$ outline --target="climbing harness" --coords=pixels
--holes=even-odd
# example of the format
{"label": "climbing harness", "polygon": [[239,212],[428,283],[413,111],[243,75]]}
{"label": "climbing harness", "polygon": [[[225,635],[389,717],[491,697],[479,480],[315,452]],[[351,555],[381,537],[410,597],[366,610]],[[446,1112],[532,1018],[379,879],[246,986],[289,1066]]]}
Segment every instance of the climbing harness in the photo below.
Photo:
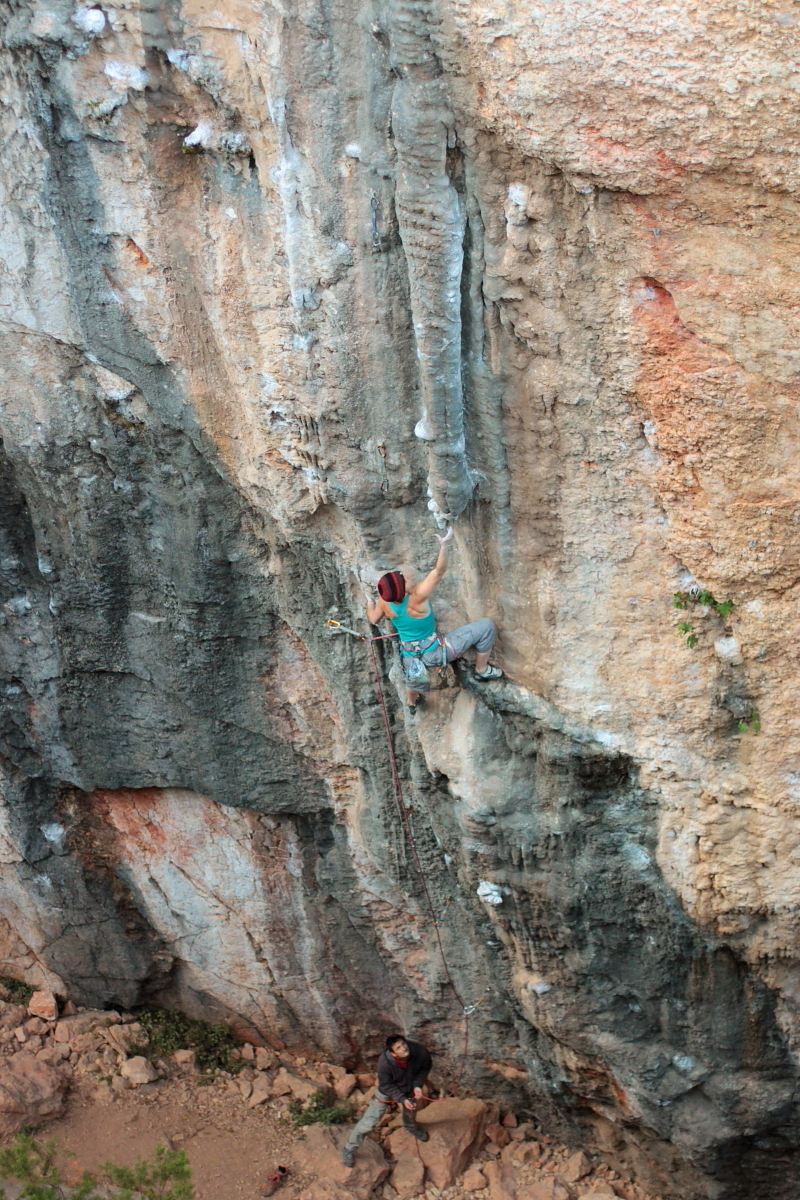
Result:
{"label": "climbing harness", "polygon": [[[407,687],[411,692],[428,693],[430,686],[430,671],[435,672],[440,680],[448,664],[446,643],[443,634],[434,632],[429,638],[413,641],[400,641],[401,662]],[[423,656],[436,645],[440,647],[441,661],[437,663],[425,663]]]}
{"label": "climbing harness", "polygon": [[351,629],[332,619],[327,619],[326,624],[330,627],[339,629],[367,643],[373,677],[382,717],[393,781],[395,797],[405,836],[431,919],[445,978],[461,1010],[464,1020],[464,1038],[463,1049],[457,1077],[449,1095],[453,1095],[458,1088],[465,1069],[469,1043],[469,1018],[482,1001],[483,997],[474,1005],[466,1006],[453,980],[443,945],[438,921],[422,866],[409,816],[410,810],[405,803],[391,732],[391,727],[374,647],[374,642],[394,638],[398,634],[368,636]]}

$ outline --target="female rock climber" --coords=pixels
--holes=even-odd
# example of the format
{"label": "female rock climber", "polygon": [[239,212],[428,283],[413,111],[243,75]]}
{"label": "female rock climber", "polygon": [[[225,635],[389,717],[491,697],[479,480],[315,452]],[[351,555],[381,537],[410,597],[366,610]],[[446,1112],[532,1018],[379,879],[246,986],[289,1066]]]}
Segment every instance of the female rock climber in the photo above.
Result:
{"label": "female rock climber", "polygon": [[[437,634],[430,597],[447,569],[449,546],[453,532],[451,527],[442,538],[435,534],[440,545],[435,567],[415,586],[402,572],[394,571],[384,574],[378,581],[378,599],[367,604],[367,618],[373,625],[384,616],[390,620],[399,634],[402,655],[420,657],[425,666],[436,667],[459,658],[472,646],[476,651],[475,678],[483,682],[502,678],[503,671],[488,662],[496,636],[495,625],[489,618],[482,618],[452,630],[444,636]],[[422,693],[407,686],[406,693],[407,703],[413,715]]]}

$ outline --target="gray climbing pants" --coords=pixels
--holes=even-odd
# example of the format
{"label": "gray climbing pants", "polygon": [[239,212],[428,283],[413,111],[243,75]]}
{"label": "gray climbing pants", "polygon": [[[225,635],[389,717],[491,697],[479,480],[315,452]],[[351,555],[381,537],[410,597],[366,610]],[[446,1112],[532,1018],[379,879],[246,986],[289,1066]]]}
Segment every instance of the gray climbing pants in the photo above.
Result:
{"label": "gray climbing pants", "polygon": [[[469,647],[474,647],[477,653],[484,653],[490,650],[496,638],[496,629],[493,621],[487,618],[482,618],[445,633],[445,639],[448,663],[460,657]],[[425,666],[441,666],[441,649],[435,644],[421,656]]]}
{"label": "gray climbing pants", "polygon": [[[351,1132],[348,1138],[344,1148],[348,1150],[355,1150],[361,1145],[367,1133],[375,1126],[394,1103],[381,1093],[376,1090],[364,1113]],[[401,1104],[402,1124],[409,1132],[413,1133],[416,1126],[414,1113]]]}

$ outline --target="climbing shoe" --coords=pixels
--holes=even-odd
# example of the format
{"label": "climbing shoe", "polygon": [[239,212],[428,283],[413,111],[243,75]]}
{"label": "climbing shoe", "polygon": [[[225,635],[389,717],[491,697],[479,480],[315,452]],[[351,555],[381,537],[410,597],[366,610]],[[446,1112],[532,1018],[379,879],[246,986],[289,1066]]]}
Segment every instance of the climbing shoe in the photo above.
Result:
{"label": "climbing shoe", "polygon": [[413,1131],[413,1136],[419,1141],[423,1143],[429,1141],[429,1133],[424,1129],[417,1125],[416,1125]]}
{"label": "climbing shoe", "polygon": [[350,1168],[354,1167],[354,1151],[345,1146],[342,1150],[341,1155],[341,1161],[344,1166]]}
{"label": "climbing shoe", "polygon": [[474,678],[479,681],[484,682],[497,680],[503,678],[503,671],[493,664],[489,664],[482,673],[474,672]]}

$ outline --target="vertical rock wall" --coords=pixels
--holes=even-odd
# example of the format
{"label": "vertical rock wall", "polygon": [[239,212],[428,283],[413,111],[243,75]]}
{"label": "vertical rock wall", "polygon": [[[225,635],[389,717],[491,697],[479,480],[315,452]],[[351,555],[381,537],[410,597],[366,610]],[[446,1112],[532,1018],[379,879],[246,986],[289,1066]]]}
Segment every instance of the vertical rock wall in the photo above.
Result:
{"label": "vertical rock wall", "polygon": [[412,1029],[435,1047],[441,1076],[453,1078],[463,1046],[464,1013],[448,984],[395,806],[381,718],[363,645],[325,630],[325,617],[361,621],[363,584],[385,568],[430,562],[435,523],[457,515],[452,563],[436,604],[442,628],[485,613],[497,619],[509,682],[484,688],[453,676],[413,721],[404,710],[391,650],[378,644],[395,747],[450,970],[470,1015],[466,1085],[530,1107],[566,1135],[588,1138],[652,1185],[677,1196],[794,1197],[798,1146],[797,758],[793,644],[798,576],[795,14],[791,6],[601,3],[481,8],[462,0],[354,5],[179,2],[87,5],[4,4],[0,245],[0,688],[0,968],[96,1005],[158,999],[232,1022],[250,1037],[369,1058],[390,1025]]}

